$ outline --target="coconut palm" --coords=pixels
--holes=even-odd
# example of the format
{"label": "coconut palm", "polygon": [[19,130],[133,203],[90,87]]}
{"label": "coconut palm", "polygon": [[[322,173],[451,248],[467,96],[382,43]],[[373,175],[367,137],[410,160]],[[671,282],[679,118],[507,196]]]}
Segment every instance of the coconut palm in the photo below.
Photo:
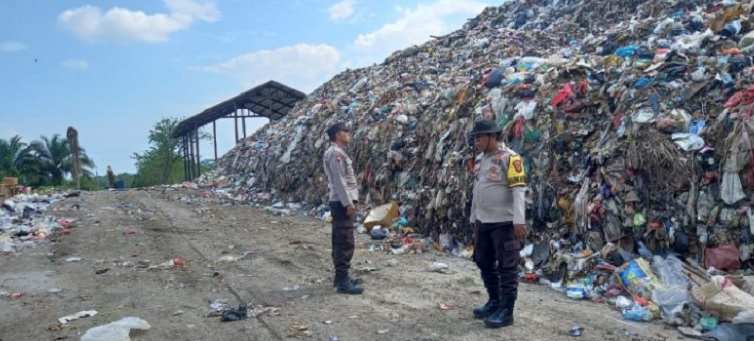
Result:
{"label": "coconut palm", "polygon": [[8,140],[0,139],[0,177],[8,176],[11,177],[18,177],[22,183],[27,183],[38,175],[38,164],[34,155],[34,151],[29,144],[23,142],[21,136],[16,135]]}
{"label": "coconut palm", "polygon": [[[58,134],[54,134],[51,139],[41,135],[41,141],[36,141],[31,144],[38,162],[40,172],[46,176],[52,185],[58,186],[63,184],[66,177],[73,171],[73,160],[69,141]],[[84,148],[79,148],[80,152],[80,161],[82,168],[82,177],[92,177],[92,173],[89,169],[94,168],[95,164],[88,156]]]}

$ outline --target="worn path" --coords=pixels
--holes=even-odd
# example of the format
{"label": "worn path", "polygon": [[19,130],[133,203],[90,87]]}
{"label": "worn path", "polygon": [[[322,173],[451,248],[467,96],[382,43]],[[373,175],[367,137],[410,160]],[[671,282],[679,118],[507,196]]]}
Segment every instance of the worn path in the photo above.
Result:
{"label": "worn path", "polygon": [[[618,313],[608,306],[571,300],[544,286],[522,284],[514,326],[500,330],[484,329],[481,321],[472,319],[470,309],[485,302],[484,290],[473,262],[438,254],[408,255],[397,256],[367,251],[368,236],[358,235],[359,246],[354,261],[354,268],[370,267],[378,270],[361,275],[366,281],[364,296],[337,295],[332,287],[329,224],[304,217],[279,218],[245,206],[195,204],[201,191],[127,191],[94,193],[54,204],[52,214],[81,219],[71,235],[61,237],[55,244],[0,257],[0,291],[24,292],[19,299],[0,298],[0,341],[45,340],[78,340],[88,328],[131,316],[143,318],[151,324],[151,330],[133,335],[133,341],[163,340],[287,340],[294,338],[329,340],[332,335],[344,340],[574,340],[567,332],[575,326],[585,327],[581,340],[677,340],[679,335],[659,324],[642,324],[623,321]],[[258,307],[247,321],[221,322],[218,316],[208,316],[211,302],[223,298],[232,306],[249,302]],[[57,318],[85,310],[97,310],[99,314],[57,327]],[[424,262],[440,261],[450,264],[450,275],[423,271]],[[163,268],[158,265],[177,257],[185,259],[185,267]],[[220,261],[223,256],[240,256],[251,250],[250,257],[233,262]],[[81,262],[66,262],[72,256],[82,257]],[[50,288],[62,288],[60,293],[47,293]]]}

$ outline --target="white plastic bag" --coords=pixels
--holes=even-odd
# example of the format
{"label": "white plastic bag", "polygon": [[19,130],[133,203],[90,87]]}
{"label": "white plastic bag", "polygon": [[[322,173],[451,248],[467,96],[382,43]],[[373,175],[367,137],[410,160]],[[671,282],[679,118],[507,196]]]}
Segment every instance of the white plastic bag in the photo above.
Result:
{"label": "white plastic bag", "polygon": [[705,145],[705,141],[697,135],[685,133],[675,133],[671,135],[671,136],[675,143],[685,151],[698,150],[702,149]]}
{"label": "white plastic bag", "polygon": [[149,330],[151,327],[145,320],[134,317],[125,317],[123,319],[104,325],[91,328],[82,336],[80,341],[131,341],[130,336],[130,329]]}
{"label": "white plastic bag", "polygon": [[515,107],[517,113],[514,117],[514,119],[523,116],[526,120],[530,120],[534,118],[534,114],[537,104],[538,103],[534,101],[524,102],[523,101],[518,103]]}
{"label": "white plastic bag", "polygon": [[655,115],[654,111],[650,108],[649,107],[645,107],[640,109],[636,112],[632,114],[632,122],[637,123],[643,124],[644,123],[651,123],[655,121]]}
{"label": "white plastic bag", "polygon": [[747,198],[743,190],[739,175],[737,173],[725,172],[723,176],[723,180],[721,186],[721,199],[727,204],[732,205],[741,200]]}
{"label": "white plastic bag", "polygon": [[748,311],[743,311],[738,314],[732,321],[733,324],[754,324],[754,310],[750,310]]}

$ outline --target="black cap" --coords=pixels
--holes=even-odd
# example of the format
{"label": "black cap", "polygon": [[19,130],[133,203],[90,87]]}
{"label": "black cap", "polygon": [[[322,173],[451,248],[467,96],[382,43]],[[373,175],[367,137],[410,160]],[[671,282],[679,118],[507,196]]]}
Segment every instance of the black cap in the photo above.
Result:
{"label": "black cap", "polygon": [[502,132],[502,130],[494,120],[486,119],[484,120],[476,121],[472,130],[469,135],[486,134],[492,134]]}
{"label": "black cap", "polygon": [[327,131],[326,131],[328,136],[330,139],[334,139],[335,135],[339,132],[341,131],[350,132],[350,129],[344,124],[346,123],[338,122],[328,127]]}

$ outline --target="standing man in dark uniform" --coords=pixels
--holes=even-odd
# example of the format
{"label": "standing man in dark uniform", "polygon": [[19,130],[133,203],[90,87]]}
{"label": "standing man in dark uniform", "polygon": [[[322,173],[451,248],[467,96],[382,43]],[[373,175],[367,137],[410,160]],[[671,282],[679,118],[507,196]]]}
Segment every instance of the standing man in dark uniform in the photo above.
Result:
{"label": "standing man in dark uniform", "polygon": [[521,156],[502,144],[502,130],[494,120],[481,120],[474,123],[472,133],[476,147],[484,153],[476,157],[474,172],[475,176],[470,221],[474,231],[475,261],[481,271],[481,276],[489,296],[488,302],[482,307],[473,310],[474,317],[484,319],[485,327],[498,328],[513,324],[514,305],[517,298],[519,253],[522,243],[528,233],[525,223],[525,175]]}
{"label": "standing man in dark uniform", "polygon": [[357,183],[351,160],[344,150],[350,140],[349,129],[342,123],[337,123],[327,128],[327,134],[331,142],[330,146],[324,154],[323,161],[324,170],[327,176],[330,190],[329,199],[332,221],[332,255],[336,274],[334,284],[338,293],[355,294],[363,294],[363,288],[357,286],[358,281],[349,277],[350,263],[353,257],[355,245],[354,234],[354,219],[356,211],[355,206],[358,202],[358,192]]}

